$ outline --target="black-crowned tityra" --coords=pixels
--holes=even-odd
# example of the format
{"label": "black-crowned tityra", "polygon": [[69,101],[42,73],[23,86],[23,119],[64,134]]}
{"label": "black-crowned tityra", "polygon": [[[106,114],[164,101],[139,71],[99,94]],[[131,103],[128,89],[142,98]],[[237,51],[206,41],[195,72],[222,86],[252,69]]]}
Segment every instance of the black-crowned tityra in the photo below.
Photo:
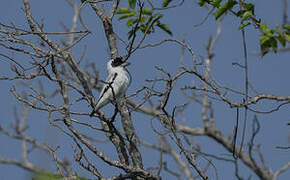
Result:
{"label": "black-crowned tityra", "polygon": [[114,59],[111,59],[107,64],[107,68],[108,76],[102,89],[96,106],[90,115],[91,116],[93,116],[95,112],[97,112],[103,107],[109,103],[119,99],[119,98],[124,96],[126,92],[131,80],[130,75],[126,68],[125,67],[131,64],[122,60],[122,57],[118,57]]}

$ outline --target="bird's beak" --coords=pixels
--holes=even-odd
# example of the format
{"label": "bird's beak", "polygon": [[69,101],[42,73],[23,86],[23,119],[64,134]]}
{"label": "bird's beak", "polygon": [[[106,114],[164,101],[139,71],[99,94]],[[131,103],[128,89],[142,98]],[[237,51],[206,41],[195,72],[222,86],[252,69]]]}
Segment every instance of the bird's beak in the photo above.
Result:
{"label": "bird's beak", "polygon": [[132,63],[128,62],[125,62],[121,65],[124,67],[128,66]]}

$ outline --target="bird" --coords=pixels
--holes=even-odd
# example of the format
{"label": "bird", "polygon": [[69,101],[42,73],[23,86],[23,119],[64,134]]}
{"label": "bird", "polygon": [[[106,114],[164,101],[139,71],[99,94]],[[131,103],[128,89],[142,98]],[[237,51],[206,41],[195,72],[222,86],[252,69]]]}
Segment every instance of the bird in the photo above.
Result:
{"label": "bird", "polygon": [[103,107],[109,103],[115,101],[124,96],[127,90],[129,85],[130,85],[131,79],[130,73],[128,71],[125,67],[131,64],[131,63],[124,61],[123,61],[122,57],[118,57],[111,59],[107,64],[107,68],[108,76],[103,86],[96,105],[94,109],[90,114],[91,117]]}

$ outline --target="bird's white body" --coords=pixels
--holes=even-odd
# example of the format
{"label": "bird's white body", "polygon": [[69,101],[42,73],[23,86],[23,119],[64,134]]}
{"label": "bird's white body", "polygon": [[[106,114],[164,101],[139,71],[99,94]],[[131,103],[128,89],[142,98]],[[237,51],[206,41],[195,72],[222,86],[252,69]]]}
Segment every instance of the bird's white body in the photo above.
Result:
{"label": "bird's white body", "polygon": [[107,76],[106,82],[103,87],[100,94],[97,104],[95,108],[95,111],[97,111],[112,101],[117,100],[121,97],[123,97],[125,94],[130,83],[130,76],[126,69],[125,68],[128,64],[123,63],[119,65],[115,66],[113,65],[114,58],[107,63],[108,78]]}

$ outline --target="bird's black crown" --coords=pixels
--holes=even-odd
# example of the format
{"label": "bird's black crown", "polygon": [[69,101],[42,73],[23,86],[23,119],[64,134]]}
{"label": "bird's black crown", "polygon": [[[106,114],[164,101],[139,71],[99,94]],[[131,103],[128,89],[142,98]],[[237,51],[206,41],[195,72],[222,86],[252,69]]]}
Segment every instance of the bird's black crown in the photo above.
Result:
{"label": "bird's black crown", "polygon": [[116,57],[112,62],[112,64],[111,62],[112,67],[116,67],[119,66],[125,62],[122,60],[122,57]]}

